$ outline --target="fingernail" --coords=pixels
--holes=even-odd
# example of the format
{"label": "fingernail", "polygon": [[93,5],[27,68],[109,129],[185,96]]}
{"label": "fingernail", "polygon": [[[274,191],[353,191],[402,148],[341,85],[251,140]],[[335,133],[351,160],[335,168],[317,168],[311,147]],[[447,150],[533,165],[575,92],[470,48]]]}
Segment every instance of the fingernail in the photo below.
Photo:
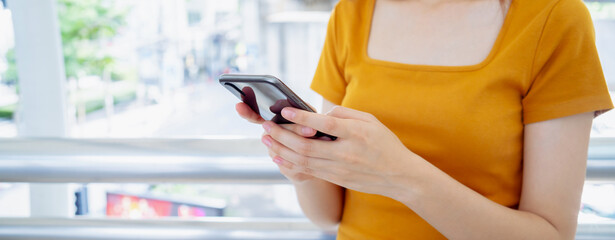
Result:
{"label": "fingernail", "polygon": [[296,114],[294,109],[286,107],[288,108],[284,108],[281,113],[283,117],[289,120],[292,120],[295,116]]}
{"label": "fingernail", "polygon": [[309,127],[302,127],[302,133],[305,135],[311,134],[313,133],[313,129]]}
{"label": "fingernail", "polygon": [[263,127],[266,132],[269,133],[271,131],[271,127],[270,123],[266,122],[262,124]]}
{"label": "fingernail", "polygon": [[277,164],[282,164],[282,159],[281,158],[276,156],[276,157],[273,158],[273,162],[275,162]]}
{"label": "fingernail", "polygon": [[264,138],[263,136],[262,141],[267,147],[271,147],[272,145],[272,144],[271,140],[265,137]]}

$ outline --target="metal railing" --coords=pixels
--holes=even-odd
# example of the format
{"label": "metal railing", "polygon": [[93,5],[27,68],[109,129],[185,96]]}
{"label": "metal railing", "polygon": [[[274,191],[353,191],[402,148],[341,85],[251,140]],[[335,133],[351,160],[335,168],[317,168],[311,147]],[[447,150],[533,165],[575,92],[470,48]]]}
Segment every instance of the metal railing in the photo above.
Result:
{"label": "metal railing", "polygon": [[[0,182],[128,182],[240,182],[257,183],[286,181],[266,155],[266,150],[257,139],[6,139],[0,141]],[[590,141],[588,158],[587,181],[615,180],[615,138],[595,138]]]}
{"label": "metal railing", "polygon": [[[0,182],[155,182],[226,183],[274,183],[287,182],[266,156],[266,150],[257,139],[35,139],[0,139]],[[331,239],[335,237],[322,232],[305,219],[274,219],[209,217],[196,220],[178,220],[174,219],[146,220],[99,219],[77,218],[0,218],[0,238],[19,239]],[[590,141],[588,158],[587,181],[615,181],[615,138],[595,138]],[[615,223],[611,222],[579,223],[576,239],[613,239],[615,235]]]}
{"label": "metal railing", "polygon": [[272,218],[249,218],[208,217],[195,220],[163,219],[155,220],[96,219],[86,218],[0,218],[0,238],[13,239],[216,239],[269,240],[282,239],[305,240],[324,240],[335,239],[335,236],[321,231],[306,219]]}
{"label": "metal railing", "polygon": [[258,139],[94,139],[15,139],[11,140],[0,140],[0,182],[43,182],[47,183],[114,182],[225,182],[240,183],[287,182],[275,166],[266,156],[266,151]]}

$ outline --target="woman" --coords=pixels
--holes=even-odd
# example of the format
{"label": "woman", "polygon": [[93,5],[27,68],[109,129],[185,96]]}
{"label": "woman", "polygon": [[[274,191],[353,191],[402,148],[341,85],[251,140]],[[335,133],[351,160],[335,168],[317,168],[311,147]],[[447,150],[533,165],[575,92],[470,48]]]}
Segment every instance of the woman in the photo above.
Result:
{"label": "woman", "polygon": [[[262,125],[266,132],[262,140],[281,172],[295,185],[300,204],[307,217],[324,229],[334,229],[339,222],[338,239],[573,239],[585,173],[588,142],[592,118],[612,107],[595,47],[592,23],[586,8],[580,0],[515,0],[511,2],[492,0],[372,0],[362,1],[342,0],[337,4],[329,22],[325,44],[311,88],[323,96],[325,115],[285,108],[281,114],[296,125],[279,125],[263,121],[243,103],[236,105],[241,117]],[[309,138],[318,130],[339,137],[335,142]]]}

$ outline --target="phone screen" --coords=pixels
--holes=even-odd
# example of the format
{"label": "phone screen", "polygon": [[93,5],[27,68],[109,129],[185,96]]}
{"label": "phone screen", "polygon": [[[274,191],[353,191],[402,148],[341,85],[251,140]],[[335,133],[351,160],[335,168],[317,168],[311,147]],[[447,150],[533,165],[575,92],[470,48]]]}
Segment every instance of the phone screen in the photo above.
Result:
{"label": "phone screen", "polygon": [[293,100],[289,98],[280,90],[274,85],[267,82],[258,82],[228,82],[224,83],[225,87],[232,92],[245,103],[255,112],[261,115],[266,120],[270,120],[279,124],[284,123],[291,123],[281,116],[281,110],[285,107],[293,107],[303,109],[305,109]]}

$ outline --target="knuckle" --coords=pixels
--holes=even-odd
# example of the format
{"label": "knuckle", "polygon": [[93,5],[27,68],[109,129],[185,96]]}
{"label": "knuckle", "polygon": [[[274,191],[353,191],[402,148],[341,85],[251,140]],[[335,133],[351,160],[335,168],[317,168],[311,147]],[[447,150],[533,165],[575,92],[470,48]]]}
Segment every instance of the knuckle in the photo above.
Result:
{"label": "knuckle", "polygon": [[293,162],[285,161],[283,165],[284,168],[288,169],[288,171],[293,171],[295,167],[295,164],[291,163]]}
{"label": "knuckle", "polygon": [[337,122],[333,118],[329,118],[324,121],[323,130],[326,132],[331,132],[335,130],[337,126]]}
{"label": "knuckle", "polygon": [[356,164],[358,161],[354,154],[346,153],[341,156],[342,161],[343,161],[349,164]]}
{"label": "knuckle", "polygon": [[353,127],[352,131],[348,131],[348,135],[353,138],[356,138],[360,136],[364,133],[361,124],[360,124],[356,122],[352,122],[349,124],[353,126]]}
{"label": "knuckle", "polygon": [[312,150],[312,144],[309,140],[305,139],[301,139],[298,145],[297,149],[297,153],[298,153],[301,155],[305,156],[310,154]]}
{"label": "knuckle", "polygon": [[349,134],[354,138],[357,139],[362,142],[370,139],[370,132],[366,125],[358,123],[353,125],[354,126],[353,131],[352,130]]}
{"label": "knuckle", "polygon": [[362,126],[357,128],[357,131],[354,131],[354,135],[352,135],[356,137],[362,142],[366,142],[370,140],[369,136],[370,136],[369,132],[366,128]]}
{"label": "knuckle", "polygon": [[341,112],[339,111],[342,111],[342,107],[338,106],[333,106],[329,112],[328,111],[327,115],[335,115]]}
{"label": "knuckle", "polygon": [[311,175],[313,174],[313,170],[310,168],[306,167],[302,167],[302,171],[301,172],[306,174]]}
{"label": "knuckle", "polygon": [[302,133],[302,127],[304,126],[297,124],[292,124],[293,127],[290,130],[294,133],[298,135],[301,135]]}
{"label": "knuckle", "polygon": [[280,152],[280,148],[279,144],[277,144],[275,140],[272,140],[271,143],[271,147],[269,147],[270,151],[275,152],[273,153],[278,153]]}
{"label": "knuckle", "polygon": [[342,162],[346,160],[345,159],[346,153],[343,151],[336,151],[334,152],[333,153],[333,158],[334,156],[335,160],[342,161]]}
{"label": "knuckle", "polygon": [[308,157],[303,156],[299,156],[297,159],[297,165],[301,166],[303,168],[308,168],[310,164],[309,163]]}
{"label": "knuckle", "polygon": [[270,132],[269,130],[268,134],[273,137],[277,137],[279,134],[279,128],[275,125],[274,125],[270,128]]}
{"label": "knuckle", "polygon": [[373,114],[366,112],[364,113],[368,116],[367,117],[373,120],[377,120],[377,119]]}

